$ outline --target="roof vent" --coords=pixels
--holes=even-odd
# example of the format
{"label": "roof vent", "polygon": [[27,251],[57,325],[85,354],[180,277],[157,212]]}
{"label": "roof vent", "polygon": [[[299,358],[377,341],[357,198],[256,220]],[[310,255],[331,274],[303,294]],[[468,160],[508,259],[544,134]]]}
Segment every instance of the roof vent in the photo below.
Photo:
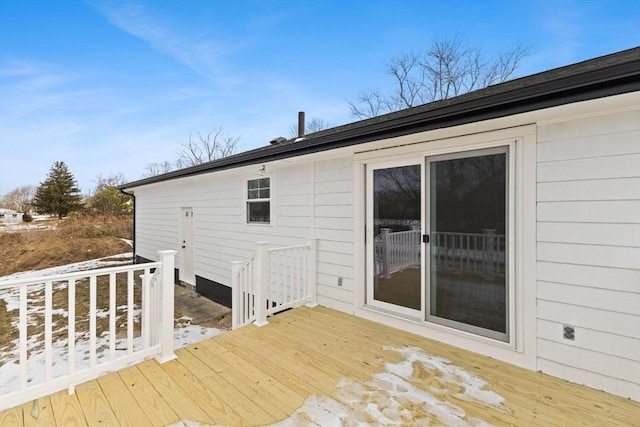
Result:
{"label": "roof vent", "polygon": [[270,142],[270,144],[274,145],[278,145],[283,143],[287,141],[287,139],[283,137],[279,137],[272,139]]}

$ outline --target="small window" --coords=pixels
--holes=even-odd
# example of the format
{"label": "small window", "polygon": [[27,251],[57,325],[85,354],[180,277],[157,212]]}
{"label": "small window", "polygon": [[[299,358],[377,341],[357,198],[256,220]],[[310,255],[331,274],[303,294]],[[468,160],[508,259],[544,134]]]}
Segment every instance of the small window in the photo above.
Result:
{"label": "small window", "polygon": [[270,223],[270,178],[261,178],[247,181],[247,223],[262,223],[266,224]]}

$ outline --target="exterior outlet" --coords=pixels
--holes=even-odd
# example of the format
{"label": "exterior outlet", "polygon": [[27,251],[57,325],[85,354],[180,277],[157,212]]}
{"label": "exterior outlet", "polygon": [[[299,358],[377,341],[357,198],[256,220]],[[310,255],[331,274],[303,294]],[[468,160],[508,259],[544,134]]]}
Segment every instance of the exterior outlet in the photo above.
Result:
{"label": "exterior outlet", "polygon": [[340,287],[344,286],[343,285],[343,279],[342,277],[338,277],[338,280],[337,285]]}
{"label": "exterior outlet", "polygon": [[573,326],[567,325],[563,325],[563,338],[565,339],[574,341],[575,339],[575,327]]}

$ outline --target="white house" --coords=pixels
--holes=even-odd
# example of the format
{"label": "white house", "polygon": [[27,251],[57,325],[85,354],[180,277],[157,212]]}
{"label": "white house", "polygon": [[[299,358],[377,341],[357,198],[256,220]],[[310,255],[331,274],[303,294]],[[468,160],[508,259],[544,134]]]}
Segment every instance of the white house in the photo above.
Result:
{"label": "white house", "polygon": [[0,208],[0,223],[10,224],[14,224],[22,222],[22,213],[17,212],[13,210],[8,209]]}
{"label": "white house", "polygon": [[320,304],[617,395],[640,400],[640,47],[485,88],[468,94],[288,140],[212,162],[129,183],[122,190],[135,194],[135,253],[138,260],[155,260],[157,249],[178,249],[177,276],[211,299],[231,305],[231,261],[247,259],[261,240],[277,246],[302,244],[310,237],[317,238],[316,265],[317,300]]}

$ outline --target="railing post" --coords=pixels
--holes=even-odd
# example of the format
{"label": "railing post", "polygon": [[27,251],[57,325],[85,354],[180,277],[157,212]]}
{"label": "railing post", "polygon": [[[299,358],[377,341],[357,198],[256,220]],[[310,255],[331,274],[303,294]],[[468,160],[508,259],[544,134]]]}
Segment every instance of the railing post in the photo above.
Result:
{"label": "railing post", "polygon": [[172,250],[158,251],[162,265],[161,296],[160,307],[156,307],[161,312],[160,339],[160,343],[161,347],[159,356],[155,358],[160,363],[164,363],[176,358],[173,350],[174,330],[174,277],[175,255],[178,251]]}
{"label": "railing post", "polygon": [[410,253],[410,263],[413,265],[419,265],[421,260],[422,239],[421,236],[421,225],[411,225],[411,232],[410,246],[411,244]]}
{"label": "railing post", "polygon": [[240,283],[238,279],[240,268],[242,261],[231,261],[232,277],[232,329],[236,329],[241,323],[240,317],[244,307],[241,307],[241,302],[242,300],[241,295],[242,289],[240,289]]}
{"label": "railing post", "polygon": [[318,305],[317,300],[317,287],[316,264],[317,238],[311,238],[308,239],[309,251],[307,270],[307,276],[305,279],[308,284],[307,290],[308,289],[310,299],[306,306],[310,307],[314,307]]}
{"label": "railing post", "polygon": [[389,234],[391,230],[390,228],[380,228],[382,247],[382,264],[383,264],[381,277],[388,278],[390,277],[390,267],[389,244]]}
{"label": "railing post", "polygon": [[150,347],[151,343],[151,326],[150,321],[151,317],[149,312],[150,308],[149,300],[150,298],[150,274],[141,274],[139,277],[141,281],[141,307],[142,311],[141,328],[141,333],[143,340],[143,348],[146,349]]}
{"label": "railing post", "polygon": [[484,236],[485,242],[485,250],[486,268],[485,272],[487,280],[494,280],[494,263],[495,255],[494,250],[495,229],[483,229]]}
{"label": "railing post", "polygon": [[266,308],[267,302],[265,289],[269,279],[268,274],[269,255],[267,249],[268,242],[260,241],[262,242],[256,242],[257,247],[256,252],[256,277],[254,301],[255,318],[255,325],[261,327],[267,325],[268,323],[266,319]]}

